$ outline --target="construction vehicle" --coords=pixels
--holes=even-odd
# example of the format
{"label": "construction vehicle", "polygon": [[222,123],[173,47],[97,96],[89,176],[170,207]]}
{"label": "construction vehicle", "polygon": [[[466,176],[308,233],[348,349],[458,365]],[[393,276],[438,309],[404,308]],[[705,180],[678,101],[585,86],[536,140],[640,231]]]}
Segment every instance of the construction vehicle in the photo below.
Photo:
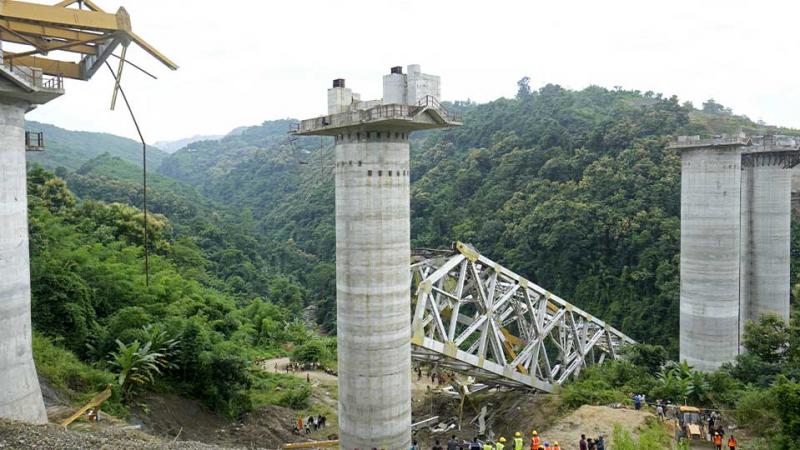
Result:
{"label": "construction vehicle", "polygon": [[702,412],[699,408],[691,406],[681,406],[678,408],[677,419],[678,425],[676,433],[677,440],[686,439],[691,441],[698,440],[705,440],[706,436],[703,429],[704,427],[704,422],[702,416]]}

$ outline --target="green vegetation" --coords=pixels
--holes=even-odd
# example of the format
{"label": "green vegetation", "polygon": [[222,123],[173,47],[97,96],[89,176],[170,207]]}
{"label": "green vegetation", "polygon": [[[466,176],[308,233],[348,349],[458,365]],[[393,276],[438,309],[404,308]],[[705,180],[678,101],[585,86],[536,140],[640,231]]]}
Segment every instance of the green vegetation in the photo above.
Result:
{"label": "green vegetation", "polygon": [[[34,324],[38,351],[53,355],[53,362],[36,360],[46,377],[84,397],[116,379],[115,404],[118,408],[152,385],[201,399],[223,414],[234,416],[262,404],[281,404],[305,410],[311,393],[303,381],[254,369],[251,361],[287,354],[296,362],[332,365],[336,351],[334,338],[318,338],[300,318],[303,309],[315,305],[322,330],[335,334],[334,202],[331,142],[323,138],[302,138],[291,144],[286,137],[290,119],[241,129],[219,140],[196,142],[168,157],[152,149],[150,168],[161,167],[148,178],[151,285],[144,287],[139,143],[105,135],[69,132],[45,125],[49,151],[32,157],[60,175],[33,168],[29,179]],[[731,409],[776,448],[791,448],[797,435],[800,325],[795,320],[789,328],[771,318],[747,328],[749,353],[716,373],[706,375],[667,360],[677,358],[680,166],[679,155],[665,147],[678,135],[773,131],[787,132],[756,123],[711,100],[698,109],[673,97],[593,86],[576,92],[551,84],[534,92],[523,78],[516,97],[479,105],[461,101],[446,106],[466,116],[463,128],[415,134],[412,144],[412,246],[445,248],[455,239],[472,243],[484,253],[647,344],[632,348],[624,360],[584,371],[581,380],[563,389],[565,406],[626,401],[630,393]],[[800,294],[800,258],[792,259],[794,294]],[[800,249],[800,224],[794,223],[793,255]]]}
{"label": "green vegetation", "polygon": [[[86,403],[96,394],[115,382],[115,376],[111,373],[93,366],[82,361],[73,353],[55,344],[52,339],[44,336],[37,332],[33,333],[33,351],[36,368],[39,375],[43,378],[62,395],[66,395],[66,399],[79,404]],[[127,407],[123,404],[119,389],[112,391],[112,397],[104,404],[103,409],[112,414],[122,417],[127,416],[128,412]]]}
{"label": "green vegetation", "polygon": [[727,417],[769,444],[769,448],[784,449],[798,448],[800,432],[800,386],[798,375],[800,371],[800,354],[796,350],[795,343],[800,342],[800,312],[793,317],[791,326],[787,326],[776,316],[765,316],[757,323],[748,323],[744,340],[747,353],[739,356],[734,363],[725,365],[718,371],[708,374],[697,372],[684,363],[661,360],[659,371],[653,372],[645,366],[633,363],[644,353],[653,354],[653,346],[636,346],[628,350],[626,358],[584,371],[579,380],[566,386],[562,395],[566,406],[575,407],[585,404],[607,404],[620,401],[633,393],[644,393],[650,401],[661,400],[722,410]]}
{"label": "green vegetation", "polygon": [[[665,343],[670,355],[677,356],[680,167],[678,154],[665,146],[681,133],[707,135],[723,131],[758,131],[766,128],[716,106],[704,112],[659,94],[591,87],[575,92],[553,84],[533,92],[522,79],[519,97],[477,105],[466,101],[446,105],[466,115],[463,128],[415,134],[412,144],[412,246],[448,248],[455,239],[471,243],[488,256],[611,323],[642,342]],[[160,172],[190,184],[214,200],[249,212],[248,218],[271,263],[308,290],[303,303],[318,305],[322,325],[332,332],[335,319],[333,185],[331,142],[320,138],[299,138],[293,151],[285,136],[289,121],[273,121],[220,140],[193,144],[166,158]]]}
{"label": "green vegetation", "polygon": [[[32,279],[32,320],[37,332],[49,337],[80,358],[70,357],[43,337],[36,350],[54,354],[61,358],[42,366],[42,373],[56,384],[81,392],[92,392],[117,378],[123,401],[130,402],[141,389],[157,381],[168,389],[199,398],[221,413],[234,417],[251,408],[250,388],[253,382],[250,368],[252,360],[284,353],[284,346],[306,343],[313,334],[291,315],[297,288],[281,277],[264,298],[230,294],[215,287],[226,285],[204,268],[213,266],[198,245],[187,244],[187,239],[176,235],[166,216],[151,214],[148,219],[151,277],[150,287],[145,287],[142,265],[142,213],[129,205],[91,201],[78,202],[63,180],[37,167],[29,172],[29,203]],[[93,376],[81,385],[74,372],[92,367],[85,376]],[[300,404],[302,400],[294,399],[288,403]]]}
{"label": "green vegetation", "polygon": [[[141,142],[105,133],[101,133],[67,130],[51,125],[28,120],[25,128],[30,131],[40,131],[44,133],[46,152],[27,153],[28,162],[40,165],[50,170],[60,168],[68,170],[77,170],[84,163],[104,153],[109,153],[137,166],[141,167]],[[148,147],[148,156],[147,161],[149,167],[158,167],[168,154],[154,147]]]}
{"label": "green vegetation", "polygon": [[613,431],[613,450],[653,450],[671,448],[671,437],[663,425],[654,419],[647,422],[647,427],[639,432],[638,439],[634,439],[628,430],[624,429],[620,425],[615,425]]}
{"label": "green vegetation", "polygon": [[255,374],[254,381],[251,388],[251,395],[254,407],[271,404],[275,404],[289,407],[300,410],[307,408],[311,391],[306,381],[294,376],[267,372],[259,372]]}

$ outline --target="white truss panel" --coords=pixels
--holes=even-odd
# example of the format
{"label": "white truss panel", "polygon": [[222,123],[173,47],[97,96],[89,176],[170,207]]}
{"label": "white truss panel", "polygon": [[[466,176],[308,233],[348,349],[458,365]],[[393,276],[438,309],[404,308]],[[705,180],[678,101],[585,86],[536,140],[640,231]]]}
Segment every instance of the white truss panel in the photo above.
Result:
{"label": "white truss panel", "polygon": [[550,392],[580,372],[583,367],[616,358],[621,346],[635,342],[611,326],[482,255],[469,246],[459,242],[455,245],[458,252],[451,256],[431,258],[412,265],[412,275],[417,286],[412,324],[412,352],[414,359],[470,375],[483,382],[502,386],[529,388]]}

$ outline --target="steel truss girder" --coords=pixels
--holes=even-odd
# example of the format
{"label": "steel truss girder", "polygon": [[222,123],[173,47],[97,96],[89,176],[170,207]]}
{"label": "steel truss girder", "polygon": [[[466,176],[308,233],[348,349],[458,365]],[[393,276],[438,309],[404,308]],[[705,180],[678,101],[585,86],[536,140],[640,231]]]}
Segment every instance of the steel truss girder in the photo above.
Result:
{"label": "steel truss girder", "polygon": [[417,288],[413,297],[414,309],[412,320],[412,354],[415,360],[426,362],[474,377],[480,381],[505,387],[528,388],[549,392],[578,374],[586,366],[617,358],[621,347],[636,342],[604,322],[482,255],[471,247],[459,242],[453,256],[428,259],[411,266],[412,276]]}

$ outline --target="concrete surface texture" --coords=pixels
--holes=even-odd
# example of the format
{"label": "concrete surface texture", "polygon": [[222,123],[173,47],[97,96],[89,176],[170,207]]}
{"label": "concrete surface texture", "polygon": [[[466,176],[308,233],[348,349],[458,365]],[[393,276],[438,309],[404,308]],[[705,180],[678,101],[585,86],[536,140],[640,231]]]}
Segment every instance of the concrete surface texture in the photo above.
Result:
{"label": "concrete surface texture", "polygon": [[400,104],[417,105],[419,101],[427,96],[431,96],[441,100],[440,76],[426,74],[422,73],[419,65],[408,65],[408,74],[403,74],[399,67],[393,68],[392,73],[383,76],[383,104]]}
{"label": "concrete surface texture", "polygon": [[739,338],[740,202],[742,145],[728,145],[716,147],[682,149],[681,207],[680,306],[680,358],[699,370],[710,371],[731,360],[738,354]]}
{"label": "concrete surface texture", "polygon": [[25,144],[24,132],[26,103],[0,102],[0,417],[34,423],[47,423],[47,418],[32,356],[30,304],[31,299],[27,213]]}
{"label": "concrete surface texture", "polygon": [[758,320],[762,314],[774,313],[789,321],[790,287],[791,171],[783,166],[785,160],[778,156],[767,153],[752,155],[752,167],[747,167],[743,173],[747,181],[743,182],[742,203],[743,242],[742,263],[743,286],[741,303],[744,305],[742,318],[743,325],[748,320]]}
{"label": "concrete surface texture", "polygon": [[[335,196],[339,425],[340,448],[349,450],[379,448],[389,450],[407,450],[411,443],[411,389],[410,278],[409,133],[416,130],[460,126],[439,104],[424,108],[408,105],[408,79],[399,67],[393,67],[383,83],[389,97],[366,101],[346,87],[344,79],[336,79],[328,93],[328,115],[300,121],[293,134],[335,136]],[[428,94],[438,91],[438,77],[429,76],[420,84]],[[418,66],[409,66],[417,76],[421,76]]]}
{"label": "concrete surface texture", "polygon": [[341,449],[406,449],[410,447],[411,402],[410,367],[410,271],[409,143],[407,133],[387,129],[362,133],[353,129],[344,133],[335,146],[337,323],[338,352],[340,444]]}

